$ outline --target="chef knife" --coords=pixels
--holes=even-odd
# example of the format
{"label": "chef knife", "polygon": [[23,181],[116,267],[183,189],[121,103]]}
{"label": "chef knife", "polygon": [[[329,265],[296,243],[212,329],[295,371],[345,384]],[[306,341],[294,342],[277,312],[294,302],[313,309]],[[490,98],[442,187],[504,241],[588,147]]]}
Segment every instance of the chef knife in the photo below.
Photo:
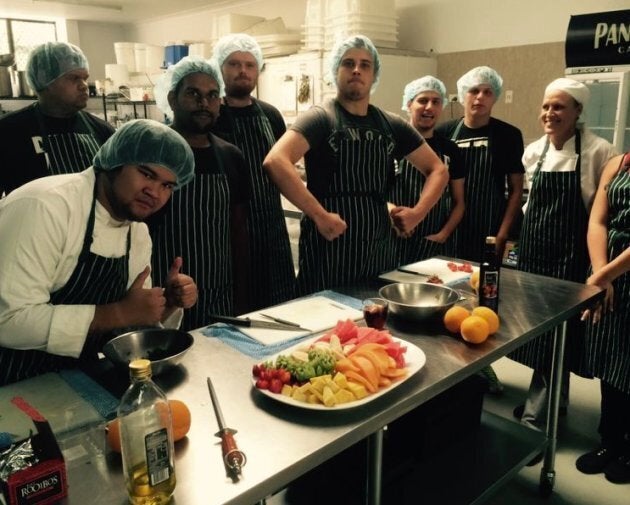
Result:
{"label": "chef knife", "polygon": [[430,277],[430,275],[401,267],[397,268],[397,271],[410,274],[426,277]]}
{"label": "chef knife", "polygon": [[237,431],[231,428],[226,427],[220,406],[212,383],[210,377],[207,377],[207,383],[219,430],[215,435],[221,439],[221,444],[224,463],[229,473],[231,473],[233,478],[237,479],[241,472],[242,467],[246,464],[247,459],[244,453],[238,449],[234,437]]}
{"label": "chef knife", "polygon": [[247,318],[241,318],[222,315],[210,314],[210,318],[217,322],[223,322],[231,325],[255,328],[261,328],[291,331],[311,331],[295,324],[287,324],[274,321],[265,321]]}

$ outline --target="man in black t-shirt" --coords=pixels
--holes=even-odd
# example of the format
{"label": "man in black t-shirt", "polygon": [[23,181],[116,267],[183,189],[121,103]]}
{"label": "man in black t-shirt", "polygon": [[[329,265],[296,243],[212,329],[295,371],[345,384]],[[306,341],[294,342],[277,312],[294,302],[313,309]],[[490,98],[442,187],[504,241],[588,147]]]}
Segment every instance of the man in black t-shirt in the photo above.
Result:
{"label": "man in black t-shirt", "polygon": [[459,101],[464,105],[464,117],[439,126],[436,131],[456,142],[460,149],[468,172],[465,184],[466,211],[458,229],[457,257],[472,261],[481,261],[486,236],[496,236],[496,248],[498,256],[502,258],[505,245],[513,223],[520,210],[523,189],[524,169],[521,159],[524,151],[523,138],[519,129],[491,116],[493,106],[499,98],[502,88],[502,79],[496,71],[489,67],[483,66],[474,68],[462,76],[457,83]]}
{"label": "man in black t-shirt", "polygon": [[295,272],[287,228],[279,191],[262,168],[263,160],[271,148],[286,130],[283,118],[277,109],[269,104],[254,98],[252,94],[263,66],[262,50],[254,38],[246,34],[239,33],[225,36],[218,40],[214,47],[214,56],[220,68],[225,84],[225,96],[221,105],[219,117],[212,131],[218,136],[239,147],[246,159],[252,190],[249,212],[249,237],[252,261],[251,281],[250,285],[251,291],[252,310],[278,304],[293,298],[295,294]]}
{"label": "man in black t-shirt", "polygon": [[[370,94],[379,79],[380,61],[375,47],[367,37],[359,35],[343,40],[334,48],[331,58],[331,75],[337,87],[336,99],[320,107],[313,107],[299,118],[271,150],[264,163],[264,167],[285,196],[305,213],[301,228],[298,285],[302,294],[373,278],[392,267],[390,232],[390,218],[402,234],[409,236],[439,199],[448,180],[446,168],[413,127],[398,117],[384,112],[370,104]],[[388,189],[393,178],[394,160],[405,158],[427,176],[425,189],[413,207],[399,206],[388,212],[387,199]],[[308,187],[304,187],[293,165],[304,155]]]}
{"label": "man in black t-shirt", "polygon": [[31,87],[36,91],[38,99],[35,103],[0,118],[0,196],[11,191],[25,183],[44,176],[65,173],[79,172],[90,166],[94,155],[100,146],[113,134],[114,130],[109,124],[82,110],[87,106],[89,67],[87,60],[80,48],[63,42],[51,42],[38,46],[31,52],[27,65],[27,76]]}
{"label": "man in black t-shirt", "polygon": [[172,128],[183,136],[191,147],[195,158],[195,177],[193,182],[174,195],[162,213],[149,222],[153,243],[152,267],[156,278],[169,270],[169,257],[176,251],[197,283],[199,296],[197,305],[184,314],[183,329],[190,330],[213,323],[211,314],[235,315],[246,311],[249,305],[249,274],[250,268],[247,215],[250,196],[250,185],[244,157],[237,147],[210,133],[219,113],[222,80],[217,66],[199,57],[185,57],[167,70],[156,86],[156,103],[167,115],[173,118]]}

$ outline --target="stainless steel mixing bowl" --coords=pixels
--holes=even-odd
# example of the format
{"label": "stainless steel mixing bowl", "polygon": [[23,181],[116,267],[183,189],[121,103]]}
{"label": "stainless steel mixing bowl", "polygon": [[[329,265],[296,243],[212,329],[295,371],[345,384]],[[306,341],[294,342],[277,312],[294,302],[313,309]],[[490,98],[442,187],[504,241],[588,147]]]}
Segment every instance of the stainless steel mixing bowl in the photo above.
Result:
{"label": "stainless steel mixing bowl", "polygon": [[127,367],[131,360],[142,358],[151,360],[152,375],[158,375],[173,366],[178,364],[184,355],[193,344],[193,337],[188,333],[180,330],[155,328],[146,328],[122,334],[114,338],[105,344],[103,348],[103,354],[114,363],[121,366]]}
{"label": "stainless steel mixing bowl", "polygon": [[394,283],[382,287],[379,291],[380,296],[389,301],[389,311],[401,317],[419,321],[442,315],[461,298],[455,290],[445,286],[429,283]]}

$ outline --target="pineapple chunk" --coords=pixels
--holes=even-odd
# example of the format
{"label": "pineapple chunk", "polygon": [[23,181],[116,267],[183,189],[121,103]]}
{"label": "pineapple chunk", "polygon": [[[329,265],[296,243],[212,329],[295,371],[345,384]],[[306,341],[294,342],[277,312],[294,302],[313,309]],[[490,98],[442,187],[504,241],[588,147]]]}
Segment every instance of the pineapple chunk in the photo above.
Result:
{"label": "pineapple chunk", "polygon": [[295,388],[291,397],[297,401],[303,402],[307,402],[308,397],[306,393],[302,392],[299,388]]}
{"label": "pineapple chunk", "polygon": [[361,399],[367,396],[367,391],[365,387],[365,386],[349,381],[348,382],[348,388],[356,398],[357,399]]}
{"label": "pineapple chunk", "polygon": [[292,397],[293,395],[293,386],[289,385],[290,384],[284,384],[281,391],[281,394],[285,396]]}
{"label": "pineapple chunk", "polygon": [[335,395],[329,386],[325,386],[323,390],[323,404],[328,407],[334,406],[336,402],[335,398]]}
{"label": "pineapple chunk", "polygon": [[315,404],[320,403],[319,399],[315,393],[314,393],[306,395],[306,399],[307,403]]}
{"label": "pineapple chunk", "polygon": [[337,404],[339,404],[351,402],[355,400],[356,399],[353,393],[346,389],[341,389],[336,393],[335,394],[335,399]]}
{"label": "pineapple chunk", "polygon": [[333,379],[334,383],[335,383],[342,389],[348,389],[348,382],[346,377],[343,373],[339,372],[337,373],[336,373]]}

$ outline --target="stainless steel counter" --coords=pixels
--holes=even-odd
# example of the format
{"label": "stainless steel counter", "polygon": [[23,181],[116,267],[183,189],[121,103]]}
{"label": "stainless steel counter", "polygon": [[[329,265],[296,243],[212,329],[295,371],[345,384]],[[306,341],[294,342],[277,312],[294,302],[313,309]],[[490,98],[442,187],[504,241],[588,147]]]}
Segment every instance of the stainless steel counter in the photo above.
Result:
{"label": "stainless steel counter", "polygon": [[[417,324],[390,318],[388,326],[392,333],[420,347],[427,356],[426,366],[417,374],[387,394],[366,405],[344,411],[316,411],[297,408],[277,402],[258,393],[250,383],[251,366],[255,361],[219,341],[194,332],[195,343],[178,370],[156,379],[170,398],[185,400],[192,412],[192,426],[187,438],[176,444],[177,485],[174,502],[181,505],[216,504],[253,504],[281,489],[297,477],[362,439],[379,432],[383,426],[515,349],[542,332],[576,314],[600,294],[597,288],[502,269],[500,314],[502,322],[500,331],[483,344],[474,346],[446,334],[439,324]],[[79,464],[69,465],[69,504],[123,504],[126,497],[119,459],[116,454],[107,454]],[[227,425],[238,430],[236,441],[249,458],[241,480],[235,484],[226,476],[218,438],[213,436],[217,428],[206,385],[206,376],[211,377],[220,400]],[[347,294],[360,298],[373,294],[378,284],[343,290]]]}

